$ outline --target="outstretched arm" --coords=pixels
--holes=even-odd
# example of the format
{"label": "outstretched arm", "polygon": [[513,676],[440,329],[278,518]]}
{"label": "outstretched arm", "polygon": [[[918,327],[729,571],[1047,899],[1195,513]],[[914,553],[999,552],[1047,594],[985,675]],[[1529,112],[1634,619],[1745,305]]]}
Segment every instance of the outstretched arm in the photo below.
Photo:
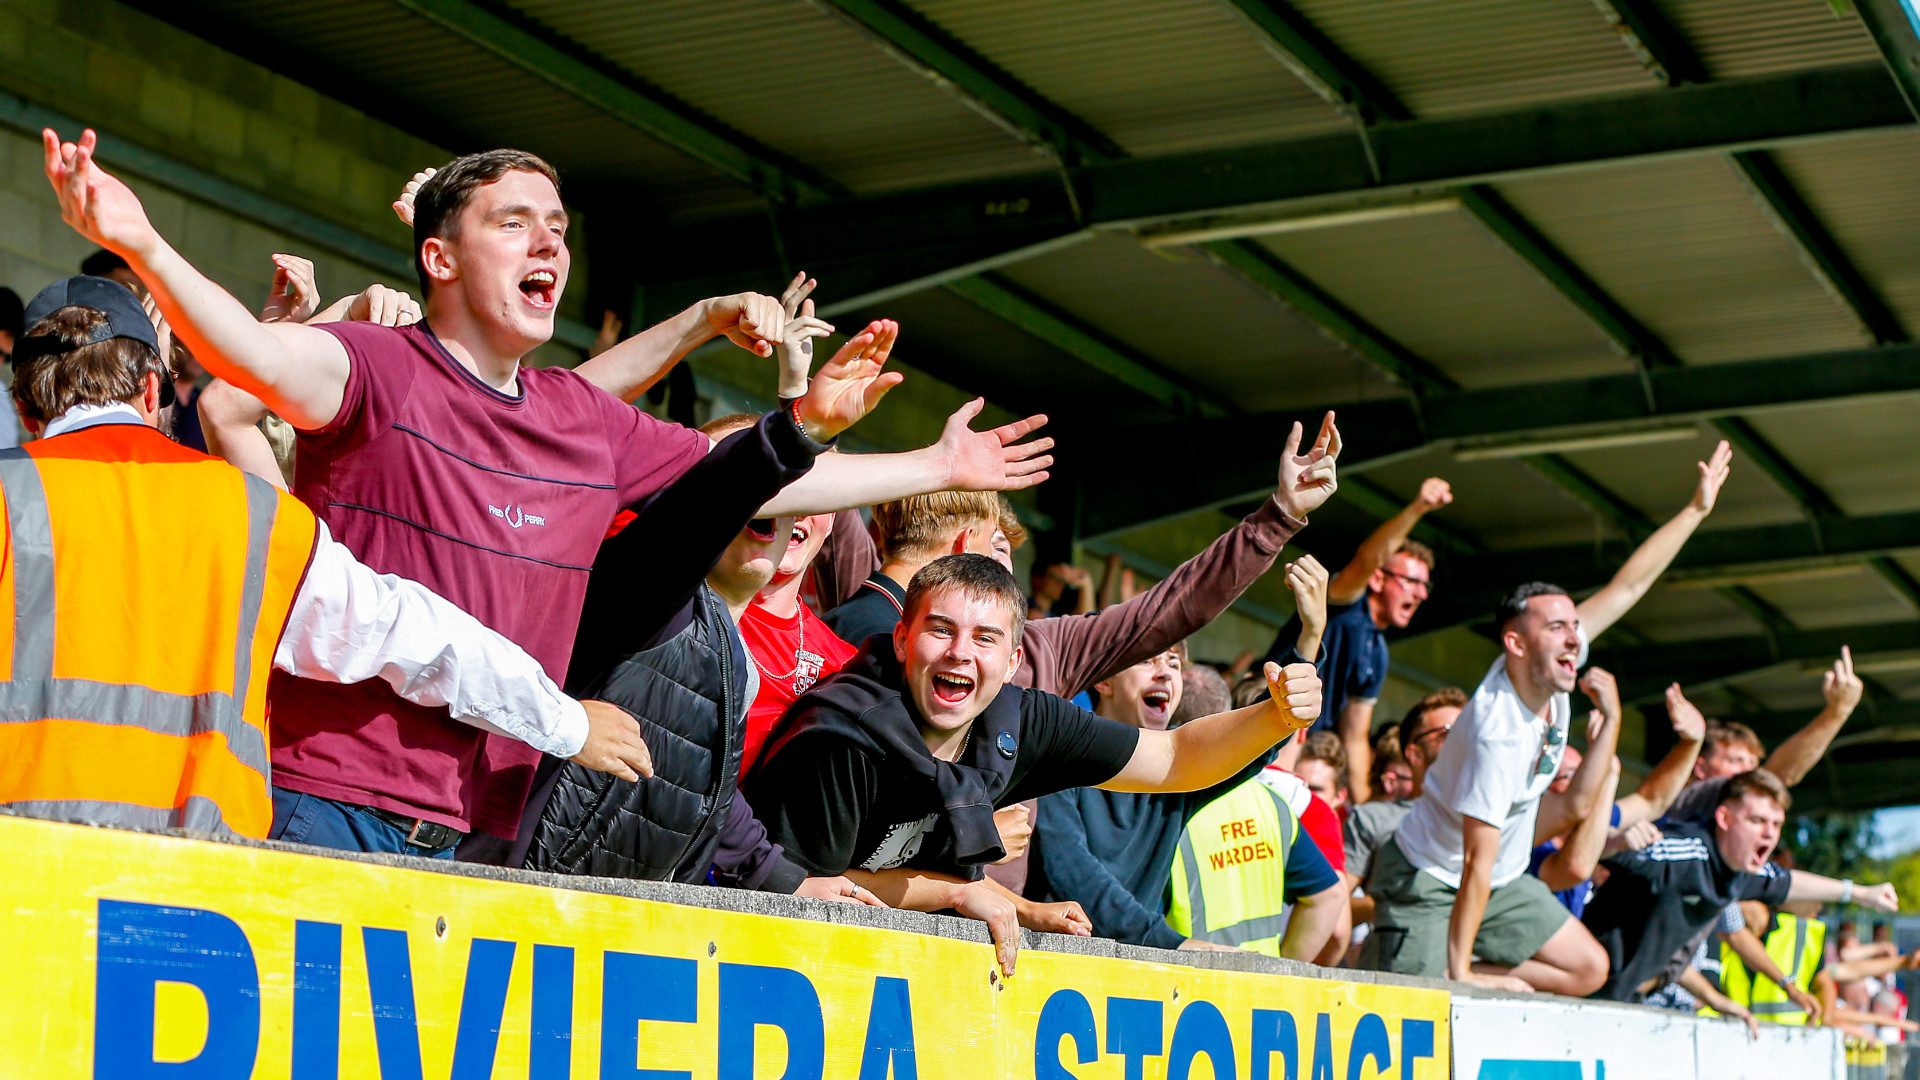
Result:
{"label": "outstretched arm", "polygon": [[1368,581],[1405,542],[1413,529],[1425,515],[1450,503],[1452,499],[1449,482],[1438,478],[1429,478],[1424,481],[1416,498],[1398,513],[1380,526],[1361,544],[1354,557],[1332,580],[1328,594],[1330,603],[1341,606],[1352,604],[1365,595]]}
{"label": "outstretched arm", "polygon": [[1607,585],[1578,605],[1577,611],[1589,640],[1596,640],[1635,605],[1670,564],[1681,548],[1711,511],[1729,471],[1732,454],[1728,442],[1720,441],[1708,462],[1698,463],[1700,475],[1695,494],[1689,504],[1639,546]]}
{"label": "outstretched arm", "polygon": [[984,407],[984,399],[975,399],[949,417],[940,442],[924,449],[898,454],[824,454],[808,477],[790,485],[761,509],[764,516],[803,516],[832,512],[943,490],[1019,490],[1046,480],[1053,440],[1048,438],[1019,442],[1047,422],[1043,414],[984,432],[973,432],[967,425]]}
{"label": "outstretched arm", "polygon": [[1264,671],[1272,697],[1249,707],[1194,720],[1176,729],[1164,731],[1142,730],[1131,759],[1118,775],[1098,787],[1115,791],[1152,792],[1196,791],[1219,783],[1246,767],[1249,762],[1295,732],[1308,728],[1320,713],[1322,686],[1311,664],[1289,665],[1283,672],[1277,664],[1268,663]]}
{"label": "outstretched arm", "polygon": [[1862,697],[1864,685],[1854,670],[1849,647],[1843,646],[1842,655],[1823,677],[1822,691],[1827,705],[1809,724],[1780,744],[1766,760],[1765,767],[1788,786],[1796,785],[1821,758]]}
{"label": "outstretched arm", "polygon": [[1870,909],[1891,912],[1898,910],[1898,898],[1892,883],[1858,887],[1850,880],[1843,881],[1794,869],[1790,873],[1790,886],[1787,899],[1791,901],[1815,900],[1825,903],[1855,903]]}
{"label": "outstretched arm", "polygon": [[299,429],[318,429],[334,419],[342,403],[350,368],[345,346],[330,334],[294,322],[262,323],[238,300],[198,271],[157,233],[132,190],[93,161],[96,134],[89,128],[77,143],[62,143],[50,128],[43,132],[46,173],[58,197],[64,219],[87,239],[123,257],[148,287],[170,325],[209,372],[254,395]]}
{"label": "outstretched arm", "polygon": [[1557,891],[1573,888],[1591,879],[1595,873],[1609,834],[1610,810],[1620,773],[1619,761],[1615,757],[1585,816],[1571,834],[1563,847],[1543,861],[1536,875],[1551,889]]}
{"label": "outstretched arm", "polygon": [[1641,822],[1658,819],[1665,813],[1687,784],[1704,739],[1705,721],[1701,713],[1682,694],[1679,684],[1675,683],[1667,689],[1667,708],[1677,737],[1675,745],[1643,780],[1636,791],[1619,800],[1620,828],[1625,829]]}

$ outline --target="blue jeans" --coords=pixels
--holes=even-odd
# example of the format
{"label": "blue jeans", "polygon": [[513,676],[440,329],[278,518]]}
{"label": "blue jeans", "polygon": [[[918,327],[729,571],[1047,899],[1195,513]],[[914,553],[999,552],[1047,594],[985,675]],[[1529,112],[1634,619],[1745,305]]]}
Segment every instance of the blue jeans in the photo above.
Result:
{"label": "blue jeans", "polygon": [[349,851],[395,853],[429,858],[454,859],[454,844],[438,850],[408,845],[404,831],[359,806],[276,787],[272,789],[275,812],[269,839]]}

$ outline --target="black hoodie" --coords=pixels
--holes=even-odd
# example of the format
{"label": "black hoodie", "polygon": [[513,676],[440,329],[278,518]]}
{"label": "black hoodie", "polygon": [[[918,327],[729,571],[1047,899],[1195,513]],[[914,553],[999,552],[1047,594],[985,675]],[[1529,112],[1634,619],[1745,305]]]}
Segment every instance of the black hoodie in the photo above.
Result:
{"label": "black hoodie", "polygon": [[1004,686],[975,720],[957,761],[939,761],[927,749],[889,637],[876,634],[847,666],[799,698],[783,717],[746,786],[760,820],[789,857],[815,875],[838,875],[849,869],[879,870],[907,866],[975,879],[1004,854],[991,815],[995,809],[1062,789],[1102,784],[1117,775],[1132,758],[1139,730],[1089,713],[1052,694]]}

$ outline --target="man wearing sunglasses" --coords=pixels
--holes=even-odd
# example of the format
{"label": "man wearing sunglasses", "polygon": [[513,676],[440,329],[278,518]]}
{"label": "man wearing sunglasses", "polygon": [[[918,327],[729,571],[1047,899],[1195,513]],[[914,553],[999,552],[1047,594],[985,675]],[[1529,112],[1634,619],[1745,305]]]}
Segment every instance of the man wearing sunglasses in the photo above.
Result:
{"label": "man wearing sunglasses", "polygon": [[1686,506],[1639,547],[1605,587],[1578,604],[1558,586],[1537,582],[1518,586],[1504,598],[1496,615],[1496,632],[1502,651],[1450,730],[1392,844],[1383,845],[1372,869],[1381,967],[1399,973],[1443,977],[1506,989],[1531,989],[1582,997],[1600,988],[1608,976],[1608,953],[1527,868],[1536,834],[1554,836],[1586,817],[1612,765],[1620,723],[1596,711],[1587,724],[1587,757],[1565,792],[1550,792],[1569,738],[1570,699],[1591,642],[1637,604],[1711,510],[1729,470],[1731,450],[1723,441],[1699,470],[1696,493]]}
{"label": "man wearing sunglasses", "polygon": [[[1421,518],[1453,500],[1447,481],[1431,477],[1423,483],[1418,497],[1366,539],[1348,564],[1332,579],[1327,590],[1327,623],[1317,668],[1326,696],[1322,713],[1313,730],[1337,733],[1348,755],[1351,801],[1358,806],[1373,797],[1368,780],[1372,758],[1369,737],[1374,707],[1384,684],[1390,662],[1385,630],[1405,628],[1429,592],[1434,555],[1426,546],[1407,538]],[[1299,634],[1297,619],[1284,626],[1268,659],[1280,662]]]}

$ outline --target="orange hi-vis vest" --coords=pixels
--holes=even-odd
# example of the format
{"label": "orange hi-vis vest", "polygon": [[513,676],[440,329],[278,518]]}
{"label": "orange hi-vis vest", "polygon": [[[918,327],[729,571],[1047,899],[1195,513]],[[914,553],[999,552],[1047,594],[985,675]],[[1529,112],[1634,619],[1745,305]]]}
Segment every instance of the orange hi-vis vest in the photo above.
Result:
{"label": "orange hi-vis vest", "polygon": [[148,426],[105,418],[92,424],[0,454],[0,494],[5,504],[0,595],[0,805],[21,815],[105,825],[184,828],[265,838],[272,824],[266,691],[277,645],[314,550],[317,521],[303,503],[220,460],[176,444]]}

